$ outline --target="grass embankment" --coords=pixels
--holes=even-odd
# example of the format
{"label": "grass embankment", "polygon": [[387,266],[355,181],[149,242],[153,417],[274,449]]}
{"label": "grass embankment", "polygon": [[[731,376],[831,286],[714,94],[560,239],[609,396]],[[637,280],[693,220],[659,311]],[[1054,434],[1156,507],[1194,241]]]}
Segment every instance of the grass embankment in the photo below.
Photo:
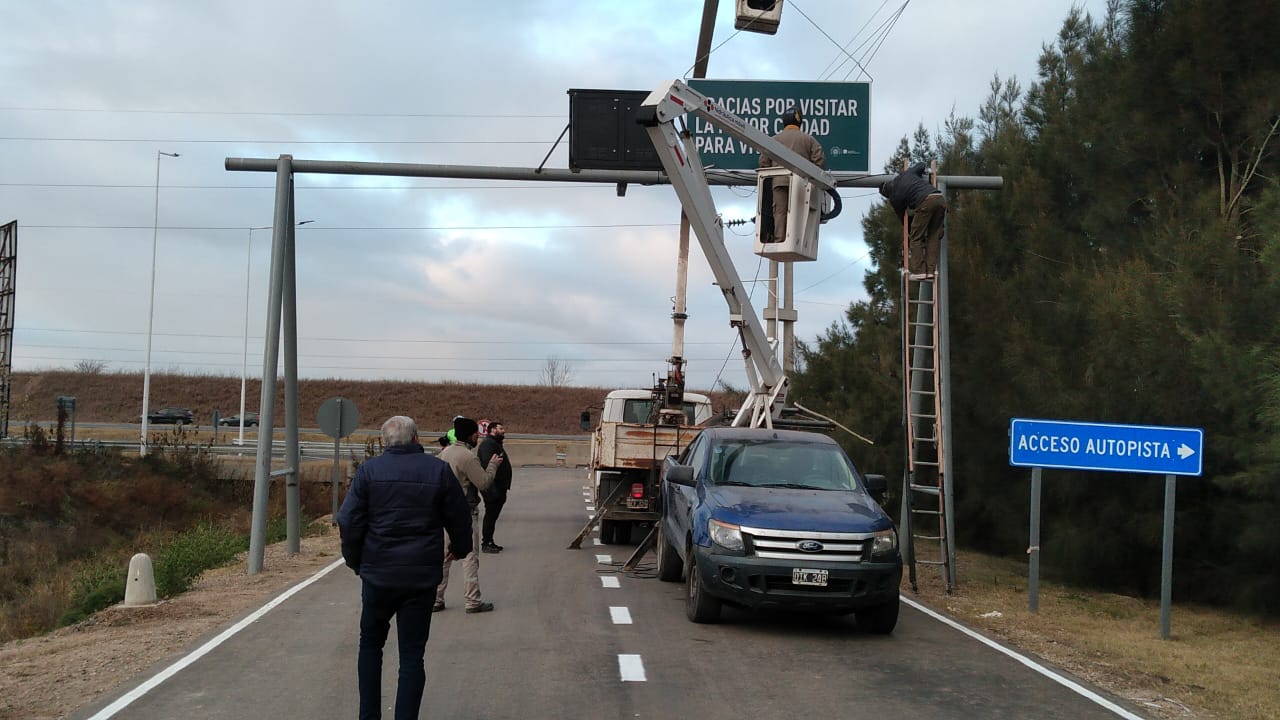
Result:
{"label": "grass embankment", "polygon": [[[183,592],[206,569],[226,564],[248,546],[253,475],[226,469],[197,446],[163,443],[142,459],[107,450],[58,451],[39,427],[29,430],[29,445],[0,450],[0,599],[0,642],[35,635],[79,620],[123,599],[129,557],[143,551],[153,558],[158,594],[164,598]],[[322,483],[302,483],[303,517],[315,518],[330,510],[330,486]],[[284,539],[285,526],[278,482],[273,485],[268,541]]]}
{"label": "grass embankment", "polygon": [[[382,380],[303,379],[298,382],[300,424],[314,427],[318,408],[328,399],[341,396],[353,402],[359,410],[362,428],[374,431],[391,415],[413,416],[424,436],[449,430],[453,416],[461,414],[474,418],[502,419],[511,433],[586,435],[579,427],[579,414],[586,408],[598,410],[609,389],[572,386],[487,385],[441,382]],[[78,422],[136,423],[139,419],[143,379],[140,373],[109,372],[85,373],[63,370],[17,372],[12,375],[11,418],[45,421],[56,417],[57,396],[76,396]],[[151,374],[150,408],[177,406],[193,410],[197,424],[207,429],[216,408],[223,417],[239,412],[240,377],[159,372]],[[735,393],[709,392],[717,409],[738,407],[743,399]],[[247,384],[248,410],[257,411],[261,396],[261,381],[250,379]],[[283,381],[276,388],[276,412],[284,413]],[[653,379],[648,372],[637,374],[635,387],[648,387]],[[239,432],[237,428],[222,428],[222,432]],[[283,425],[282,413],[275,424]]]}
{"label": "grass embankment", "polygon": [[1160,639],[1160,602],[1073,587],[1041,577],[1038,613],[1029,612],[1027,562],[961,551],[957,558],[959,586],[953,594],[946,594],[937,570],[921,568],[918,595],[904,582],[902,592],[1008,643],[1036,655],[1132,700],[1158,717],[1216,717],[1246,720],[1280,718],[1280,623],[1218,609],[1179,603],[1176,596],[1171,609],[1171,639]]}

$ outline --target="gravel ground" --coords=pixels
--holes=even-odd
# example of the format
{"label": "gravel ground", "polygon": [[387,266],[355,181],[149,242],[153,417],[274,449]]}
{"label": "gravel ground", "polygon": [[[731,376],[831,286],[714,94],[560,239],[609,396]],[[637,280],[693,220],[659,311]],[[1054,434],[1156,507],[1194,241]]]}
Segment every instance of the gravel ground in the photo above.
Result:
{"label": "gravel ground", "polygon": [[332,529],[322,535],[302,539],[298,556],[287,557],[284,542],[266,548],[263,572],[251,577],[245,574],[246,561],[243,555],[233,565],[205,572],[188,593],[152,606],[136,608],[112,607],[85,621],[39,637],[9,642],[0,647],[0,718],[34,720],[66,718],[118,686],[252,610],[340,557],[337,532]]}

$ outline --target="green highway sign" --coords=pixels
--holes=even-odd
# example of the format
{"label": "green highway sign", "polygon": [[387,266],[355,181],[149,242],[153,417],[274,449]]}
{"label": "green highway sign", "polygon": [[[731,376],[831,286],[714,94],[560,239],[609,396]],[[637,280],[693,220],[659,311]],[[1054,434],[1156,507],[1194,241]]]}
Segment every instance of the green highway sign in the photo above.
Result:
{"label": "green highway sign", "polygon": [[[690,79],[689,86],[772,137],[782,130],[781,115],[791,106],[798,106],[804,119],[802,129],[812,135],[824,148],[827,170],[863,172],[869,170],[869,83],[757,81]],[[703,164],[710,169],[754,170],[758,167],[759,152],[695,116],[692,130]]]}

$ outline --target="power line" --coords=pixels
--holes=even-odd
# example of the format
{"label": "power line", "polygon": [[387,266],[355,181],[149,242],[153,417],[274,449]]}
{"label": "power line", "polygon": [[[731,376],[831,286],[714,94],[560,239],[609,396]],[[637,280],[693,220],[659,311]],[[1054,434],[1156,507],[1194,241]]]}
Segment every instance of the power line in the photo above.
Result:
{"label": "power line", "polygon": [[[419,339],[359,338],[345,338],[299,336],[299,340],[339,342],[380,343],[388,344],[395,343],[461,345],[485,344],[490,345],[581,345],[585,346],[598,345],[621,346],[652,345],[669,346],[670,341],[550,341]],[[15,327],[15,332],[50,332],[80,334],[130,335],[145,335],[145,331],[121,331],[26,327]],[[220,339],[241,339],[243,335],[153,332],[154,336]],[[686,342],[685,345],[721,345],[721,342]],[[251,336],[256,340],[261,340],[262,336]]]}
{"label": "power line", "polygon": [[[630,224],[588,224],[542,225],[480,226],[407,226],[359,227],[310,226],[298,232],[337,231],[443,231],[466,230],[478,231],[489,230],[591,229],[645,228],[676,227],[678,223],[632,223]],[[119,225],[64,225],[28,224],[21,226],[23,230],[38,229],[83,230],[140,230],[153,229],[153,226]],[[169,231],[246,231],[246,226],[161,226],[157,228]]]}
{"label": "power line", "polygon": [[185,115],[234,116],[309,117],[359,117],[382,118],[454,118],[477,119],[525,119],[548,118],[563,119],[563,114],[514,114],[422,113],[366,113],[344,112],[294,112],[248,111],[175,110],[157,109],[127,109],[6,106],[0,107],[0,111],[31,112],[65,112]]}
{"label": "power line", "polygon": [[[295,184],[295,190],[474,190],[513,189],[590,189],[615,191],[614,186],[601,183],[526,183],[518,185],[326,185],[313,185]],[[0,187],[65,188],[78,189],[141,189],[149,191],[155,189],[155,184],[66,183],[34,183],[0,182]],[[255,190],[274,189],[275,185],[167,185],[161,184],[160,189],[193,189],[204,190],[208,189]]]}
{"label": "power line", "polygon": [[[849,55],[848,48],[867,27],[870,23],[879,13],[890,0],[882,0],[881,4],[867,19],[864,23],[841,49],[845,55]],[[829,71],[833,71],[832,67],[840,57],[840,53],[837,53],[835,57],[829,62],[827,67],[817,75],[821,80]],[[843,61],[839,64],[843,65]],[[860,44],[859,48],[863,47]]]}
{"label": "power line", "polygon": [[[861,67],[861,65],[851,54],[850,56],[841,45],[817,23],[804,12],[802,8],[793,0],[791,4],[800,14],[824,36],[842,52],[845,52],[847,56]],[[863,66],[862,70],[870,79],[875,80]]]}
{"label": "power line", "polygon": [[[737,346],[740,339],[741,333],[735,336],[729,348],[718,372],[711,386],[713,390],[721,379],[734,350]],[[752,298],[756,285],[758,284],[764,258],[761,255],[758,261],[754,279],[748,292],[748,303]]]}
{"label": "power line", "polygon": [[527,141],[513,140],[305,140],[225,139],[184,139],[162,138],[113,138],[8,136],[0,137],[0,141],[45,142],[76,142],[174,144],[275,144],[298,145],[486,145],[505,145],[520,144],[545,145],[547,140],[531,140]]}
{"label": "power line", "polygon": [[[475,358],[462,358],[455,356],[379,355],[356,355],[309,353],[299,352],[298,358],[323,359],[345,358],[374,361],[381,360],[417,360],[421,361],[458,360],[479,360],[487,362],[544,362],[547,357],[498,357],[486,356]],[[143,352],[142,348],[56,345],[18,343],[14,346],[19,349],[38,348],[44,350],[55,350],[101,352]],[[610,363],[653,362],[646,358],[612,358],[562,357],[558,358],[568,362],[591,363]],[[185,349],[152,351],[157,353],[210,355],[242,357],[242,351],[216,351]],[[688,358],[692,361],[716,361],[718,358]]]}
{"label": "power line", "polygon": [[[520,368],[477,368],[473,366],[461,367],[401,367],[334,365],[308,365],[298,369],[302,371],[331,370],[394,372],[426,372],[481,373],[541,373],[543,368],[524,369]],[[227,368],[240,369],[241,363],[195,362],[188,362],[181,365],[191,368]],[[632,370],[616,368],[604,368],[596,369],[575,367],[571,370],[576,374],[595,374],[628,372]],[[23,361],[30,361],[34,360],[56,362],[78,361],[84,358],[41,356],[24,356],[16,358]],[[103,362],[135,365],[144,363],[144,360],[108,360]],[[642,359],[634,362],[652,363],[656,360],[646,360]]]}
{"label": "power line", "polygon": [[[866,60],[866,64],[870,64],[891,33],[897,22],[909,4],[910,0],[905,0],[898,10],[893,14],[888,22],[888,26],[879,37],[875,45],[867,51],[871,54]],[[843,78],[847,79],[852,72],[852,67]],[[864,56],[868,55],[864,51]]]}
{"label": "power line", "polygon": [[852,261],[835,272],[816,282],[795,292],[803,293],[839,275],[849,268],[860,263],[870,255],[870,250],[858,258]]}
{"label": "power line", "polygon": [[[294,184],[297,191],[334,190],[438,190],[459,191],[482,190],[577,190],[586,189],[615,192],[615,186],[602,183],[574,183],[557,182],[553,183],[525,183],[517,185],[313,185]],[[44,183],[0,182],[0,187],[23,187],[49,189],[133,189],[151,191],[155,189],[155,184],[71,183]],[[275,190],[275,185],[193,185],[179,184],[169,185],[161,184],[161,190]],[[754,189],[727,186],[723,188],[740,198],[748,198],[756,194]],[[876,196],[877,190],[849,195],[841,194],[842,199]]]}

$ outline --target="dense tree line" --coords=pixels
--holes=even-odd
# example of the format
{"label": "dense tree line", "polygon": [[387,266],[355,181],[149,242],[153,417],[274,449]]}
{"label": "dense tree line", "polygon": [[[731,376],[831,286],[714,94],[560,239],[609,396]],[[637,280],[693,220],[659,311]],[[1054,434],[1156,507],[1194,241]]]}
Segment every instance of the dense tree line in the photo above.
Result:
{"label": "dense tree line", "polygon": [[[996,79],[976,118],[950,116],[933,135],[922,127],[902,142],[885,170],[901,168],[904,160],[937,160],[942,175],[1002,175],[1002,192],[952,191],[948,231],[956,523],[960,544],[1000,554],[1023,555],[1027,546],[1028,470],[1008,467],[1008,420],[1015,416],[1205,428],[1204,477],[1178,480],[1174,600],[1202,601],[1273,614],[1280,609],[1280,305],[1280,3],[1268,0],[1113,0],[1102,19],[1073,10],[1040,58],[1037,80],[1024,90],[1015,79]],[[849,446],[866,467],[900,475],[903,467],[900,326],[901,228],[889,207],[879,206],[862,221],[875,269],[864,277],[869,300],[853,304],[840,322],[802,350],[795,392],[878,441],[874,448]],[[1148,596],[1159,594],[1163,481],[1154,476],[1045,471],[1043,555],[1046,571],[1070,582]]]}

